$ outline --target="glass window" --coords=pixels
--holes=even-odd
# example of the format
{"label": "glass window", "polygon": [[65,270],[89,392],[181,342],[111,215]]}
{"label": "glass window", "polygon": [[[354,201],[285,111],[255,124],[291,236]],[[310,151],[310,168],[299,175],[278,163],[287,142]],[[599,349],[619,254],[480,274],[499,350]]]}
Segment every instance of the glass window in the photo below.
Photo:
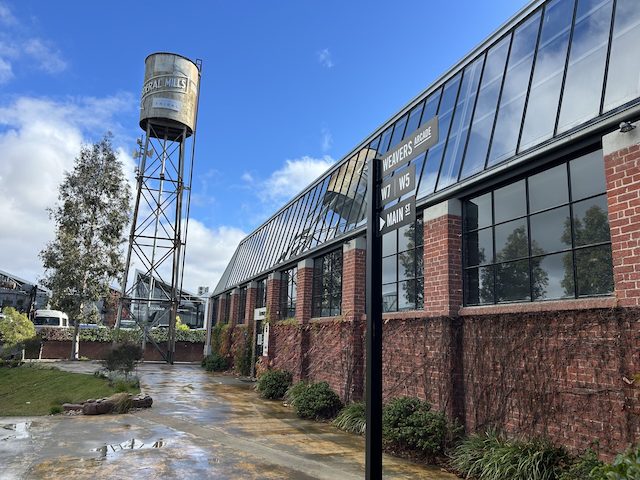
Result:
{"label": "glass window", "polygon": [[314,317],[323,317],[340,315],[341,311],[342,277],[342,249],[340,248],[315,259],[314,262],[313,285],[312,308]]}
{"label": "glass window", "polygon": [[231,294],[229,291],[227,294],[226,292],[224,299],[225,299],[224,306],[224,317],[223,322],[226,324],[230,323],[231,319]]}
{"label": "glass window", "polygon": [[[463,215],[463,252],[465,305],[474,305],[504,302],[545,300],[609,294],[613,291],[611,251],[606,195],[603,183],[585,180],[586,185],[574,188],[573,172],[596,172],[603,172],[602,150],[580,157],[464,202]],[[577,197],[572,194],[576,189]]]}
{"label": "glass window", "polygon": [[421,214],[418,219],[412,224],[388,233],[383,236],[383,257],[382,261],[383,279],[383,311],[388,312],[402,310],[423,308],[424,303],[423,258],[424,229]]}
{"label": "glass window", "polygon": [[602,93],[605,65],[612,13],[612,0],[578,0],[577,10],[563,95],[558,127],[558,132],[565,131],[588,120],[597,116],[599,112]]}
{"label": "glass window", "polygon": [[297,267],[293,267],[293,268],[283,271],[281,278],[281,308],[280,312],[281,318],[295,318],[296,314],[297,283]]}
{"label": "glass window", "polygon": [[468,130],[475,105],[484,59],[482,55],[470,65],[465,68],[463,76],[463,80],[459,94],[454,117],[449,133],[445,151],[445,155],[437,185],[437,189],[439,190],[451,185],[457,181],[461,162],[467,139]]}
{"label": "glass window", "polygon": [[607,77],[607,83],[604,104],[604,112],[608,111],[640,96],[640,57],[635,46],[640,45],[640,11],[637,0],[617,0],[612,41]]}
{"label": "glass window", "polygon": [[557,0],[549,3],[545,9],[540,40],[537,53],[532,83],[526,109],[525,120],[519,150],[523,151],[553,136],[566,60],[574,8],[574,0]]}
{"label": "glass window", "polygon": [[404,135],[406,125],[408,117],[409,116],[405,115],[399,119],[395,124],[393,133],[391,141],[389,147],[390,150],[397,145],[402,139]]}
{"label": "glass window", "polygon": [[239,288],[238,297],[238,311],[237,324],[244,324],[246,317],[246,307],[247,287],[246,286]]}
{"label": "glass window", "polygon": [[602,159],[602,151],[597,151],[571,162],[570,163],[571,189],[571,194],[574,201],[601,193],[606,191],[604,171],[604,167]]}
{"label": "glass window", "polygon": [[538,12],[517,29],[514,34],[507,70],[502,89],[499,108],[487,165],[494,165],[514,155],[516,150],[521,124],[526,95],[529,83],[534,53],[540,22],[540,13]]}
{"label": "glass window", "polygon": [[489,50],[482,77],[476,108],[473,119],[466,153],[460,179],[466,178],[484,169],[491,133],[493,127],[500,90],[505,69],[511,36],[509,35]]}
{"label": "glass window", "polygon": [[408,134],[410,134],[417,129],[421,118],[425,103],[423,100],[422,102],[415,107],[411,110],[403,138],[406,138]]}
{"label": "glass window", "polygon": [[267,277],[257,280],[256,303],[255,308],[259,308],[266,307],[267,297]]}

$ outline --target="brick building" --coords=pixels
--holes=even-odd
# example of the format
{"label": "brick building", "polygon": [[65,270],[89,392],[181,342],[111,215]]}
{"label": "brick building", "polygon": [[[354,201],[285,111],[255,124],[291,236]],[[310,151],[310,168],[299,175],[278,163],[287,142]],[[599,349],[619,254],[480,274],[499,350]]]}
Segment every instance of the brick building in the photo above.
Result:
{"label": "brick building", "polygon": [[369,161],[387,153],[423,124],[437,117],[438,143],[409,163],[417,170],[417,221],[383,237],[384,397],[419,396],[461,421],[468,433],[492,426],[513,433],[544,435],[571,448],[582,450],[598,439],[604,454],[619,451],[639,438],[640,391],[632,378],[640,371],[640,134],[635,126],[640,110],[640,57],[633,46],[640,44],[640,6],[633,0],[554,0],[532,2],[240,243],[212,297],[214,320],[259,333],[254,321],[254,309],[265,306],[270,328],[265,363],[292,371],[296,379],[327,380],[344,400],[362,398],[364,383],[366,181]]}

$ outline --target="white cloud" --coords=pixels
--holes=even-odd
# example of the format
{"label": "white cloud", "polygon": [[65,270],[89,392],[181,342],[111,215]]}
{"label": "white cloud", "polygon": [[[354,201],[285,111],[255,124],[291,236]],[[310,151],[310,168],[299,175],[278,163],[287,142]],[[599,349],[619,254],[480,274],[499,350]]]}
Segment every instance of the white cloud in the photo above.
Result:
{"label": "white cloud", "polygon": [[23,49],[25,53],[38,63],[38,68],[48,73],[53,74],[63,71],[67,68],[67,62],[63,59],[60,51],[49,44],[38,38],[32,38],[25,41],[23,45]]}
{"label": "white cloud", "polygon": [[325,127],[323,127],[321,131],[322,137],[321,147],[323,152],[325,152],[332,148],[333,142],[333,138],[331,132]]}
{"label": "white cloud", "polygon": [[252,175],[248,172],[246,172],[242,174],[241,179],[246,182],[251,183],[255,180],[254,179]]}
{"label": "white cloud", "polygon": [[13,72],[11,64],[7,61],[0,58],[0,85],[8,82],[14,77]]}
{"label": "white cloud", "polygon": [[317,178],[331,166],[335,161],[332,157],[326,155],[321,158],[315,158],[308,156],[304,156],[300,158],[291,160],[286,160],[285,165],[271,174],[269,178],[262,182],[260,184],[256,190],[261,199],[266,202],[280,203],[284,200],[290,199]]}
{"label": "white cloud", "polygon": [[0,3],[0,23],[2,23],[6,25],[12,25],[16,24],[16,20],[15,18],[6,4],[2,3]]}
{"label": "white cloud", "polygon": [[332,58],[332,56],[328,48],[325,48],[317,52],[317,57],[320,64],[324,67],[329,69],[333,67],[334,65]]}

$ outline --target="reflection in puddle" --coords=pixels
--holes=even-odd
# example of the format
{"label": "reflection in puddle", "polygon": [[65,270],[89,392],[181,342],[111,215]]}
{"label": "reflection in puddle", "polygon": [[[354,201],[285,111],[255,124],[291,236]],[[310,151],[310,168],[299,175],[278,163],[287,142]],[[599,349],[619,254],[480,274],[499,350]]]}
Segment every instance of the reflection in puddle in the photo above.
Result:
{"label": "reflection in puddle", "polygon": [[11,431],[10,435],[5,432],[1,433],[2,440],[15,439],[24,439],[29,437],[29,429],[31,425],[31,422],[21,422],[14,424],[8,424],[2,426],[3,430]]}
{"label": "reflection in puddle", "polygon": [[92,450],[98,452],[102,458],[107,458],[124,451],[129,450],[154,449],[160,448],[166,446],[167,442],[161,438],[154,442],[149,442],[145,443],[140,440],[133,439],[119,444],[108,444]]}

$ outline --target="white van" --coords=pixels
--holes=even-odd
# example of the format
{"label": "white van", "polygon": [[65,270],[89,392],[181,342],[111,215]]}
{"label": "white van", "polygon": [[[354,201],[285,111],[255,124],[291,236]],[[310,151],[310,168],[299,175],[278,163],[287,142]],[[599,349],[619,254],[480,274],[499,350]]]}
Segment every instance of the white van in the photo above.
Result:
{"label": "white van", "polygon": [[61,311],[53,310],[37,310],[33,322],[36,328],[36,329],[44,327],[60,327],[64,328],[69,327],[69,319],[67,314]]}

